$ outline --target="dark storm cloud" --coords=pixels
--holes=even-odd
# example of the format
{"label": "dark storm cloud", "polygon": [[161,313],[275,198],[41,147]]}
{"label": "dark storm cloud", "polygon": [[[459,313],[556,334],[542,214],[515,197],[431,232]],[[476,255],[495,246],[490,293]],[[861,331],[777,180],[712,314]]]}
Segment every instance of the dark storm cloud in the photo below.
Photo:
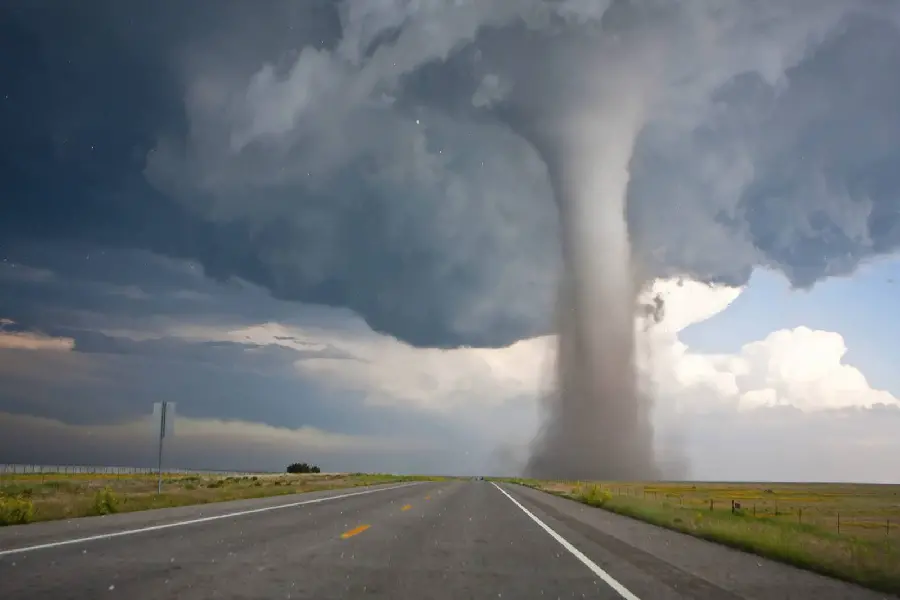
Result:
{"label": "dark storm cloud", "polygon": [[[845,18],[800,61],[786,69],[782,80],[768,83],[760,72],[742,72],[716,89],[711,99],[713,109],[702,124],[678,139],[662,140],[678,129],[655,123],[646,128],[633,165],[629,215],[642,258],[658,272],[692,274],[708,280],[745,284],[754,265],[763,264],[780,270],[797,286],[806,287],[827,276],[851,274],[866,257],[895,251],[900,243],[898,149],[893,142],[900,133],[900,80],[884,75],[900,70],[900,31],[895,20],[860,13]],[[667,202],[652,202],[651,197],[666,198]]]}
{"label": "dark storm cloud", "polygon": [[0,357],[5,362],[0,387],[0,412],[56,419],[75,425],[96,425],[113,424],[149,415],[154,402],[165,400],[177,402],[179,414],[186,417],[244,421],[291,428],[310,426],[346,434],[403,436],[411,432],[446,438],[453,430],[438,421],[404,407],[371,407],[357,394],[336,392],[299,377],[290,370],[290,355],[302,360],[303,354],[288,350],[248,349],[243,343],[190,344],[173,340],[159,340],[143,342],[102,341],[95,335],[76,336],[76,347],[83,342],[86,350],[50,356],[25,351],[0,349]]}
{"label": "dark storm cloud", "polygon": [[264,423],[297,426],[312,423],[323,425],[350,424],[355,407],[351,398],[347,414],[341,414],[339,399],[325,405],[320,402],[321,391],[294,376],[291,370],[291,351],[266,348],[258,349],[235,343],[210,343],[194,344],[172,339],[152,340],[139,342],[87,332],[76,332],[72,337],[75,341],[75,351],[48,357],[45,353],[4,350],[3,382],[0,386],[0,409],[51,418],[59,418],[69,423],[111,423],[149,413],[153,403],[163,399],[177,401],[185,414],[200,417],[215,416],[228,419],[251,419]]}
{"label": "dark storm cloud", "polygon": [[[285,458],[307,446],[306,436],[286,433],[310,428],[337,439],[320,449],[315,436],[307,456],[331,461],[328,468],[385,470],[418,463],[424,471],[453,463],[449,448],[473,446],[466,433],[454,425],[404,407],[369,406],[359,394],[337,392],[299,377],[292,363],[313,357],[311,352],[241,343],[193,343],[171,338],[137,341],[87,332],[74,332],[75,348],[69,351],[0,349],[0,449],[5,461],[56,464],[122,464],[145,467],[152,463],[152,425],[147,422],[154,402],[165,400],[177,402],[178,424],[170,457],[180,467],[238,469],[280,469]],[[421,448],[402,449],[429,439],[438,451],[421,453]],[[340,356],[327,348],[316,353],[317,358]],[[382,440],[370,448],[368,439]]]}
{"label": "dark storm cloud", "polygon": [[145,325],[149,322],[161,327],[188,320],[194,325],[227,322],[233,325],[273,321],[297,325],[314,324],[339,330],[356,324],[350,311],[306,305],[299,309],[296,303],[276,300],[264,289],[240,280],[216,281],[206,277],[198,263],[170,259],[144,251],[70,243],[45,243],[38,245],[31,243],[7,244],[0,262],[0,314],[24,327],[50,328],[53,333],[64,336],[67,329],[127,330],[139,322]]}
{"label": "dark storm cloud", "polygon": [[0,9],[0,69],[6,74],[0,96],[1,246],[61,240],[91,248],[139,248],[196,262],[213,279],[243,278],[284,299],[351,308],[377,329],[419,345],[497,345],[550,330],[559,256],[555,207],[543,162],[502,112],[529,94],[531,58],[558,49],[567,34],[601,20],[607,34],[665,22],[673,60],[636,146],[627,208],[637,256],[649,274],[684,274],[712,281],[745,282],[754,265],[773,265],[803,287],[829,275],[850,273],[865,257],[894,251],[900,241],[896,139],[900,131],[900,83],[886,74],[900,70],[900,39],[895,12],[888,3],[832,0],[815,3],[764,2],[756,9],[728,0],[678,12],[660,2],[643,1],[641,14],[626,9],[628,2],[586,3],[517,0],[414,8],[411,3],[323,2],[95,2],[88,4],[12,2]]}
{"label": "dark storm cloud", "polygon": [[[72,240],[89,245],[136,247],[199,261],[208,275],[223,280],[235,275],[271,290],[277,297],[354,308],[376,327],[422,344],[452,345],[469,341],[488,344],[517,338],[536,327],[536,312],[491,314],[492,328],[462,322],[463,304],[469,312],[482,308],[486,288],[501,286],[504,275],[497,260],[486,270],[472,260],[447,260],[460,242],[458,230],[439,232],[427,227],[455,211],[459,216],[452,226],[469,230],[488,245],[478,249],[489,253],[496,244],[489,223],[479,216],[479,198],[471,197],[472,214],[452,206],[447,210],[421,196],[434,194],[433,185],[416,189],[385,185],[377,189],[364,176],[348,173],[340,178],[347,185],[328,192],[274,184],[255,192],[259,204],[253,215],[213,221],[168,190],[148,184],[144,174],[148,153],[165,134],[179,138],[198,126],[185,111],[185,97],[196,73],[214,77],[226,67],[225,79],[250,77],[266,59],[290,64],[292,55],[307,45],[327,49],[338,33],[333,3],[267,3],[265,10],[244,3],[194,4],[187,15],[181,14],[181,3],[163,3],[162,9],[145,14],[126,9],[121,3],[93,4],[90,10],[19,6],[5,9],[5,67],[11,73],[2,110],[5,140],[2,165],[8,218],[0,226],[7,244],[23,239]],[[284,209],[292,203],[307,207],[285,219]],[[458,154],[470,134],[463,131],[456,142]],[[337,209],[347,212],[337,223],[327,217]],[[304,272],[303,263],[313,262],[312,272]],[[391,204],[404,195],[399,211]],[[455,125],[447,121],[443,128],[452,133]],[[198,191],[191,202],[205,202]],[[469,156],[472,169],[479,156]]]}
{"label": "dark storm cloud", "polygon": [[[187,335],[190,328],[230,331],[265,322],[278,321],[298,327],[313,325],[337,333],[358,331],[362,327],[349,312],[280,302],[252,286],[218,284],[198,275],[185,263],[157,259],[142,252],[95,251],[97,257],[84,261],[81,248],[43,246],[40,252],[16,253],[38,263],[0,263],[0,333],[39,333],[47,350],[25,350],[0,342],[0,413],[57,420],[68,426],[102,426],[123,423],[149,415],[154,401],[177,401],[179,414],[189,418],[232,420],[276,427],[299,428],[308,426],[349,435],[403,436],[413,431],[449,440],[455,435],[453,428],[409,408],[368,406],[362,393],[343,393],[301,376],[294,363],[312,359],[347,359],[347,354],[325,343],[304,344],[302,339],[282,339],[295,347],[263,345],[235,334],[233,341],[211,341],[203,335]],[[43,443],[58,456],[69,456],[81,463],[96,460],[75,447],[54,445],[48,436]],[[134,288],[137,282],[144,282],[141,296],[118,293]],[[234,454],[223,454],[219,463],[227,467]],[[175,294],[187,295],[187,300],[171,300]],[[55,338],[67,343],[50,344]]]}

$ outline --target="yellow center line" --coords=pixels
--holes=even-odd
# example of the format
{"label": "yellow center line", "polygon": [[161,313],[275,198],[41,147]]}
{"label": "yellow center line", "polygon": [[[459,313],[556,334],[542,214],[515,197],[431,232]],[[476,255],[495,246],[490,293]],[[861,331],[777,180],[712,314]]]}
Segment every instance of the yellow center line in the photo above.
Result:
{"label": "yellow center line", "polygon": [[408,510],[412,508],[411,504],[407,504],[402,507],[401,510],[404,511]]}
{"label": "yellow center line", "polygon": [[370,525],[366,524],[358,526],[343,533],[341,536],[342,539],[346,539],[356,535],[370,528]]}

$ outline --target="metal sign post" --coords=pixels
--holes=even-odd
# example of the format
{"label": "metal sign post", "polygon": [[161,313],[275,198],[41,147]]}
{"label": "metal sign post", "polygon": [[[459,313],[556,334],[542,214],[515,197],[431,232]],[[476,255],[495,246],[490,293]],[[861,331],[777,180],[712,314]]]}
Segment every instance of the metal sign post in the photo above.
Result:
{"label": "metal sign post", "polygon": [[163,443],[165,436],[165,427],[167,407],[168,403],[163,401],[161,407],[159,440],[158,457],[158,494],[161,494],[162,479],[161,470],[162,465]]}
{"label": "metal sign post", "polygon": [[171,435],[174,430],[175,402],[163,402],[154,404],[154,414],[159,413],[159,419],[158,456],[158,494],[161,494],[162,484],[162,468],[163,448],[164,440],[167,434]]}

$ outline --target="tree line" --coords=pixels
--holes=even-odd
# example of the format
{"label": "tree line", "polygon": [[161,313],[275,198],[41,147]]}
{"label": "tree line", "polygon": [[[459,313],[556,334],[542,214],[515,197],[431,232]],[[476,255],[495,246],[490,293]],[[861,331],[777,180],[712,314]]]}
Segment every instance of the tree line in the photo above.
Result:
{"label": "tree line", "polygon": [[321,472],[319,467],[315,465],[311,465],[307,463],[293,463],[287,466],[287,473],[291,474],[308,473],[319,473]]}

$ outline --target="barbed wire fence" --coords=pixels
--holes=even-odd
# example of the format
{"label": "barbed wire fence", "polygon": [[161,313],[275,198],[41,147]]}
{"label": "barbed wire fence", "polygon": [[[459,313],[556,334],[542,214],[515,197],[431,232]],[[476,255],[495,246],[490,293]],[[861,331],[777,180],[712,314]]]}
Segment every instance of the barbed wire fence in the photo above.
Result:
{"label": "barbed wire fence", "polygon": [[[575,489],[583,486],[596,485],[601,492],[606,492],[613,496],[629,497],[694,511],[700,514],[711,512],[719,513],[728,512],[734,515],[765,519],[776,519],[801,525],[811,525],[834,531],[838,534],[856,535],[862,531],[869,534],[883,533],[889,539],[900,538],[900,517],[895,509],[889,514],[874,515],[860,507],[817,506],[804,503],[793,497],[781,498],[772,489],[764,488],[761,496],[739,497],[711,494],[697,495],[657,489],[647,486],[618,483],[600,483],[594,484],[574,480],[563,482]],[[900,510],[900,500],[894,505]]]}

